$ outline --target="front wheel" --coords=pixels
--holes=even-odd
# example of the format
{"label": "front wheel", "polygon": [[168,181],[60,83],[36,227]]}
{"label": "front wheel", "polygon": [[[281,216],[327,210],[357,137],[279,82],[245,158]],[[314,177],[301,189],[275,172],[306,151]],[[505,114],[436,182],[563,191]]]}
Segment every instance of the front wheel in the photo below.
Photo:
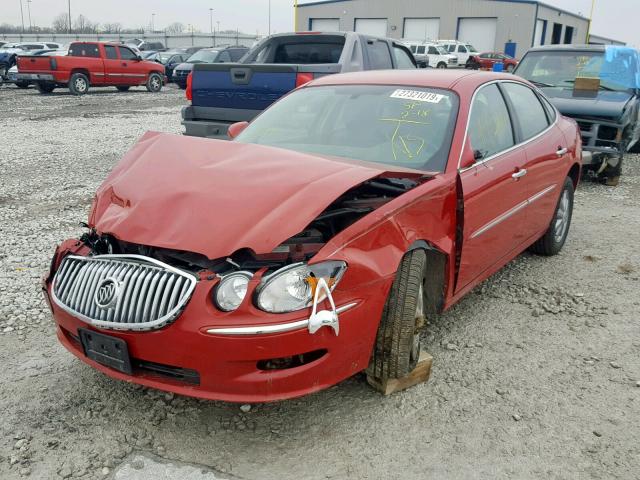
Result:
{"label": "front wheel", "polygon": [[52,92],[55,88],[55,84],[48,82],[42,82],[40,81],[35,84],[38,91],[42,94],[47,94]]}
{"label": "front wheel", "polygon": [[574,185],[572,179],[567,177],[564,182],[563,188],[553,217],[548,229],[543,236],[529,248],[534,253],[545,256],[552,256],[557,254],[562,250],[567,238],[572,218],[574,199]]}
{"label": "front wheel", "polygon": [[406,376],[416,367],[420,353],[420,332],[425,325],[424,306],[424,289],[426,262],[426,254],[424,250],[418,249],[407,253],[403,258],[398,270],[385,304],[367,374],[377,380],[382,381],[392,378],[400,378]]}
{"label": "front wheel", "polygon": [[18,88],[23,89],[25,89],[29,87],[29,82],[27,81],[17,81],[15,84]]}
{"label": "front wheel", "polygon": [[445,69],[447,68],[447,64],[443,62],[441,62],[437,64],[437,68],[440,69]]}
{"label": "front wheel", "polygon": [[163,81],[161,76],[157,73],[150,74],[146,84],[146,87],[149,92],[156,93],[160,91],[162,87]]}
{"label": "front wheel", "polygon": [[74,95],[83,95],[87,93],[89,89],[89,79],[85,74],[81,73],[74,73],[71,77],[69,83],[69,88],[70,92]]}

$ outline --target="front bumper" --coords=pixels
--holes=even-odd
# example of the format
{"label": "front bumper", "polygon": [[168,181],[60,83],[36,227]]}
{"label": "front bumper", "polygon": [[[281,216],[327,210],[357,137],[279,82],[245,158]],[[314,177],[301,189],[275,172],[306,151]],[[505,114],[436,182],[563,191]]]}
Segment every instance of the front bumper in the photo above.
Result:
{"label": "front bumper", "polygon": [[583,152],[587,152],[591,155],[585,155],[582,162],[585,166],[601,164],[603,157],[618,157],[624,154],[624,149],[622,141],[623,127],[617,123],[575,117],[573,118],[579,125],[583,146]]}
{"label": "front bumper", "polygon": [[[264,313],[249,305],[244,311],[227,314],[217,311],[210,301],[210,294],[215,281],[200,280],[189,303],[175,322],[159,330],[140,332],[98,329],[78,319],[54,304],[52,309],[59,340],[67,349],[87,364],[114,378],[180,394],[207,399],[237,402],[264,402],[281,400],[305,395],[331,386],[367,368],[386,294],[393,278],[386,278],[345,293],[349,300],[335,298],[339,307],[349,303],[357,304],[340,314],[340,334],[336,335],[332,329],[325,327],[311,335],[304,324],[294,330],[277,333],[265,333],[259,329],[255,332],[234,333],[231,329],[240,327],[251,330],[252,326],[271,324],[285,325],[308,319],[309,311],[303,311],[277,315]],[[134,369],[131,376],[100,364],[86,357],[79,341],[78,328],[91,329],[126,341]],[[266,369],[260,365],[267,361],[303,355],[313,353],[313,361],[288,368]],[[44,292],[50,297],[50,283]],[[212,329],[218,329],[219,333],[208,333]]]}

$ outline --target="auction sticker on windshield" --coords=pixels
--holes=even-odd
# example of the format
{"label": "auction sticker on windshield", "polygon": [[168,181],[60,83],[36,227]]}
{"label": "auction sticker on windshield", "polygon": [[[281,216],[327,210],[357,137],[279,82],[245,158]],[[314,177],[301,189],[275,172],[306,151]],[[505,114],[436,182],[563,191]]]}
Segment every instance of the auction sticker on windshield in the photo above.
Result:
{"label": "auction sticker on windshield", "polygon": [[412,100],[425,102],[432,103],[439,103],[445,96],[445,95],[413,90],[397,89],[391,94],[390,98],[396,98],[408,100]]}

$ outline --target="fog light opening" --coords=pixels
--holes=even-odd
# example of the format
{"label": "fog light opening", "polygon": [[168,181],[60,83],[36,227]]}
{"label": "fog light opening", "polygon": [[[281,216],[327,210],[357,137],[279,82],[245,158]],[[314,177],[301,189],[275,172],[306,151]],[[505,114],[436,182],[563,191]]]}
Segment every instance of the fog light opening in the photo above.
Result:
{"label": "fog light opening", "polygon": [[292,356],[270,359],[257,361],[257,369],[265,371],[280,370],[284,370],[299,367],[308,364],[321,358],[328,353],[326,349],[320,349],[309,352]]}

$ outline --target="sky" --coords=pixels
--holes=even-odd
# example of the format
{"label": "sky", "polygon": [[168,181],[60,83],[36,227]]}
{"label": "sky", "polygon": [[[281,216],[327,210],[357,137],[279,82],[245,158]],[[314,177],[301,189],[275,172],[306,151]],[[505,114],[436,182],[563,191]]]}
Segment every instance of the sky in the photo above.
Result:
{"label": "sky", "polygon": [[[127,27],[148,27],[155,12],[155,28],[160,29],[173,22],[180,22],[205,32],[210,31],[210,9],[213,9],[213,24],[216,29],[219,25],[221,30],[238,28],[247,33],[267,34],[269,30],[269,3],[271,3],[271,33],[291,31],[293,27],[293,0],[108,0],[70,0],[72,16],[83,14],[93,22],[104,23],[118,22]],[[592,33],[621,40],[636,46],[640,46],[639,20],[640,16],[640,0],[596,0]],[[29,4],[32,24],[50,26],[53,18],[67,9],[67,0],[31,0]],[[21,24],[20,5],[22,1],[25,23],[29,27],[27,0],[1,0],[0,23],[8,23],[17,25]],[[544,2],[588,17],[591,9],[591,0],[543,0]],[[300,5],[310,0],[299,0]]]}

